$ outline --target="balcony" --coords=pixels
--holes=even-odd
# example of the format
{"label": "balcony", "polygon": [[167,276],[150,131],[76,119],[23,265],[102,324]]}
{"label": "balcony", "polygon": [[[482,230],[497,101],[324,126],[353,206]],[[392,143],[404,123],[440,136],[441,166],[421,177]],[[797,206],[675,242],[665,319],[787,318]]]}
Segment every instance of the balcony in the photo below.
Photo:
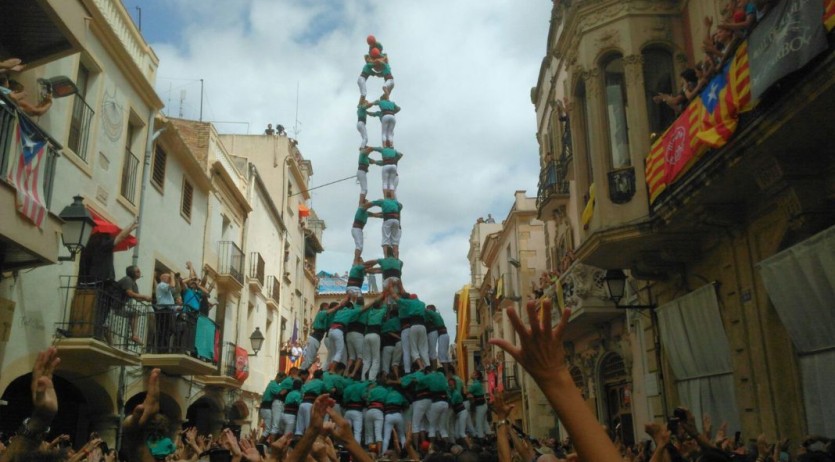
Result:
{"label": "balcony", "polygon": [[140,161],[138,157],[128,149],[126,149],[124,161],[122,169],[120,195],[134,206],[136,202],[136,192],[138,168]]}
{"label": "balcony", "polygon": [[264,287],[265,281],[265,262],[259,252],[250,252],[250,260],[248,280],[250,290],[255,293],[260,293]]}
{"label": "balcony", "polygon": [[325,228],[325,224],[324,220],[316,219],[314,211],[311,211],[311,217],[307,219],[304,230],[305,242],[305,257],[315,257],[316,254],[323,252],[322,235]]}
{"label": "balcony", "polygon": [[62,276],[61,281],[61,289],[64,295],[64,319],[56,325],[57,337],[56,346],[62,359],[62,367],[86,373],[96,373],[113,366],[138,366],[146,337],[148,314],[151,310],[150,305],[125,298],[121,295],[121,289],[113,283],[103,286],[86,286],[78,284],[75,276]]}
{"label": "balcony", "polygon": [[141,363],[143,367],[161,368],[168,375],[209,375],[216,371],[220,358],[216,357],[217,348],[215,334],[219,327],[206,316],[178,311],[179,307],[156,305],[151,316],[146,352],[141,355]]}
{"label": "balcony", "polygon": [[215,371],[209,375],[204,375],[195,377],[196,380],[202,383],[206,386],[227,389],[240,389],[243,383],[235,378],[236,374],[236,344],[227,341],[223,350],[223,361]]}
{"label": "balcony", "polygon": [[[616,308],[609,298],[609,292],[605,285],[604,278],[606,271],[599,268],[581,263],[577,261],[572,264],[560,278],[563,289],[563,297],[566,307],[571,309],[571,328],[566,331],[566,341],[572,341],[596,329],[601,324],[625,318],[625,310]],[[544,291],[544,295],[556,300],[554,286],[550,285]],[[555,322],[560,319],[559,307],[555,305],[551,313],[551,319]]]}
{"label": "balcony", "polygon": [[[57,19],[67,20],[71,18],[59,16],[47,2],[35,1],[4,1],[0,3],[3,14],[0,18],[0,46],[4,51],[4,56],[12,56],[20,58],[30,68],[41,65],[72,53],[76,48],[77,44],[70,31],[76,28]],[[68,10],[77,10],[76,13],[80,18],[84,9],[80,2],[65,2],[73,5],[60,5]]]}
{"label": "balcony", "polygon": [[69,133],[67,143],[67,147],[73,150],[78,157],[88,163],[88,141],[91,121],[94,114],[93,110],[78,93],[73,96],[73,107]]}
{"label": "balcony", "polygon": [[276,276],[271,275],[268,276],[266,281],[267,297],[266,303],[268,308],[271,308],[275,310],[279,310],[280,292],[280,282]]}
{"label": "balcony", "polygon": [[315,259],[312,263],[308,260],[305,260],[304,265],[304,273],[308,280],[315,285],[317,284],[317,277],[315,271]]}
{"label": "balcony", "polygon": [[502,381],[505,392],[510,392],[521,391],[521,381],[520,368],[517,362],[512,360],[510,361],[505,361],[503,365],[502,374]]}
{"label": "balcony", "polygon": [[[62,146],[36,123],[17,108],[12,101],[0,95],[0,268],[3,272],[29,268],[57,262],[59,249],[56,238],[61,232],[62,220],[49,212],[56,171],[56,163]],[[18,211],[19,193],[25,190],[22,181],[20,189],[16,185],[16,176],[18,160],[13,157],[17,151],[17,133],[21,120],[34,132],[33,139],[46,142],[40,165],[42,191],[36,192],[44,206],[40,228],[29,218]],[[30,206],[29,210],[36,210],[36,206]]]}
{"label": "balcony", "polygon": [[240,292],[243,286],[244,281],[243,277],[244,259],[243,251],[233,241],[219,241],[218,257],[217,284],[219,288],[232,292]]}
{"label": "balcony", "polygon": [[566,205],[570,197],[568,176],[568,172],[571,161],[571,157],[564,157],[559,160],[547,162],[545,166],[541,169],[538,186],[538,191],[536,203],[539,217],[552,217],[554,211]]}

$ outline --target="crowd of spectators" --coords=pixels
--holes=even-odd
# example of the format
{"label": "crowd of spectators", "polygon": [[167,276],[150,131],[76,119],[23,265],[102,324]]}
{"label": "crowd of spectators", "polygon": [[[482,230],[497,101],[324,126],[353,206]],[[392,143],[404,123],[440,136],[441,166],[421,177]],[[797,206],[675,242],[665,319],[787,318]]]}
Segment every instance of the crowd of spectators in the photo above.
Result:
{"label": "crowd of spectators", "polygon": [[703,58],[697,61],[693,68],[688,68],[680,73],[681,87],[678,93],[673,94],[659,93],[652,98],[656,104],[665,104],[672,108],[677,114],[681,113],[689,104],[705,87],[712,77],[721,72],[724,64],[734,53],[740,42],[745,39],[758,22],[768,11],[774,0],[730,0],[722,11],[721,20],[713,30],[714,17],[704,17],[705,34],[702,41]]}
{"label": "crowd of spectators", "polygon": [[[515,345],[498,338],[490,341],[517,360],[538,385],[568,432],[568,439],[558,442],[553,439],[535,440],[508,421],[514,406],[506,403],[501,393],[495,395],[490,407],[494,414],[492,434],[482,438],[467,437],[454,442],[437,439],[414,445],[412,436],[408,435],[402,448],[395,437],[395,448],[383,454],[379,460],[408,460],[432,462],[553,462],[564,461],[607,462],[753,461],[760,462],[811,462],[835,460],[835,442],[823,437],[811,436],[794,446],[788,441],[762,435],[746,441],[738,431],[732,438],[725,423],[714,432],[710,417],[704,416],[700,429],[688,409],[677,408],[666,424],[650,423],[645,429],[649,439],[634,446],[626,446],[617,440],[613,441],[582,398],[566,368],[563,341],[570,310],[564,310],[560,321],[552,328],[550,303],[547,299],[538,313],[539,303],[529,303],[526,309],[533,324],[525,325],[512,307],[507,311],[519,339]],[[74,445],[68,435],[49,435],[49,429],[59,405],[53,382],[53,372],[60,362],[55,348],[50,348],[38,355],[33,369],[31,387],[33,410],[15,435],[0,444],[0,462],[53,461],[71,462],[164,461],[335,462],[345,460],[369,462],[375,459],[374,454],[356,440],[351,425],[335,408],[336,402],[327,394],[318,395],[312,406],[309,425],[303,435],[294,437],[290,434],[266,441],[255,431],[242,436],[232,425],[215,435],[202,435],[189,423],[178,432],[169,433],[169,422],[160,412],[160,369],[150,370],[144,401],[129,412],[122,425],[120,449],[110,448],[94,432],[84,444]]]}

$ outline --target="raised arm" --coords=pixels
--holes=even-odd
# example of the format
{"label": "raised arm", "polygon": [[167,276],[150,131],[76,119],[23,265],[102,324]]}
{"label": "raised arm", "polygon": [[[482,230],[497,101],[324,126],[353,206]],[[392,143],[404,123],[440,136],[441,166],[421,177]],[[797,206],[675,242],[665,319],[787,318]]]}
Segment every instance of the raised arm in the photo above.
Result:
{"label": "raised arm", "polygon": [[525,326],[513,308],[508,308],[507,314],[519,338],[518,347],[503,339],[491,339],[489,343],[500,347],[513,357],[532,377],[556,412],[575,444],[581,460],[600,462],[621,462],[621,458],[614,445],[586,404],[579,390],[575,385],[566,365],[563,338],[571,313],[570,309],[564,309],[559,323],[552,328],[551,319],[552,301],[546,298],[541,304],[541,319],[537,309],[538,301],[529,301],[526,308],[531,323],[530,327]]}
{"label": "raised arm", "polygon": [[138,221],[133,221],[131,224],[125,227],[115,236],[114,241],[114,247],[127,237],[138,225]]}

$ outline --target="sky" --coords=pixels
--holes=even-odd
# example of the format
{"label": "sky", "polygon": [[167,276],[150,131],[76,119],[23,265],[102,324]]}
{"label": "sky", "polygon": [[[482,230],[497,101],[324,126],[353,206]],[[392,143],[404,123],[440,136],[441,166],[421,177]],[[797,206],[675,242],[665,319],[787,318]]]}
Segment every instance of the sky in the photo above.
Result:
{"label": "sky", "polygon": [[[366,36],[373,33],[388,55],[396,85],[391,98],[400,108],[394,133],[394,147],[405,155],[399,164],[398,198],[403,204],[400,256],[404,262],[403,281],[406,289],[438,307],[449,327],[455,327],[454,294],[469,282],[469,234],[476,220],[491,213],[499,222],[507,216],[517,189],[535,197],[539,167],[535,113],[529,94],[535,86],[547,39],[551,2],[546,0],[428,0],[418,1],[396,0],[122,0],[136,22],[141,8],[141,31],[160,59],[156,87],[170,117],[200,118],[200,78],[204,84],[203,120],[214,122],[220,133],[261,134],[268,123],[281,124],[298,140],[301,154],[313,163],[312,187],[354,175],[360,138],[356,129],[357,81],[367,49]],[[317,259],[317,271],[344,272],[350,267],[354,248],[350,232],[360,187],[350,180],[312,191],[311,205],[327,227],[323,237],[325,250]],[[380,220],[371,219],[366,229],[364,259],[380,257]],[[382,197],[380,168],[373,165],[369,175],[369,200]],[[369,145],[380,146],[380,120],[372,118],[368,121]],[[381,95],[382,79],[368,79],[369,100]]]}

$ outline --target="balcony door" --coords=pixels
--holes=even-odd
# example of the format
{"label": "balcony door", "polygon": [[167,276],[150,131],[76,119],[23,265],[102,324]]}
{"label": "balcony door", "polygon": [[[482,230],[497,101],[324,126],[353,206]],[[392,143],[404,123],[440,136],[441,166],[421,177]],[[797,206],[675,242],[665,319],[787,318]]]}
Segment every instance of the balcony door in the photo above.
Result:
{"label": "balcony door", "polygon": [[631,402],[631,383],[622,357],[616,353],[610,352],[601,361],[599,371],[599,382],[602,389],[602,411],[601,420],[606,425],[611,436],[619,439],[626,445],[634,445],[634,435]]}

